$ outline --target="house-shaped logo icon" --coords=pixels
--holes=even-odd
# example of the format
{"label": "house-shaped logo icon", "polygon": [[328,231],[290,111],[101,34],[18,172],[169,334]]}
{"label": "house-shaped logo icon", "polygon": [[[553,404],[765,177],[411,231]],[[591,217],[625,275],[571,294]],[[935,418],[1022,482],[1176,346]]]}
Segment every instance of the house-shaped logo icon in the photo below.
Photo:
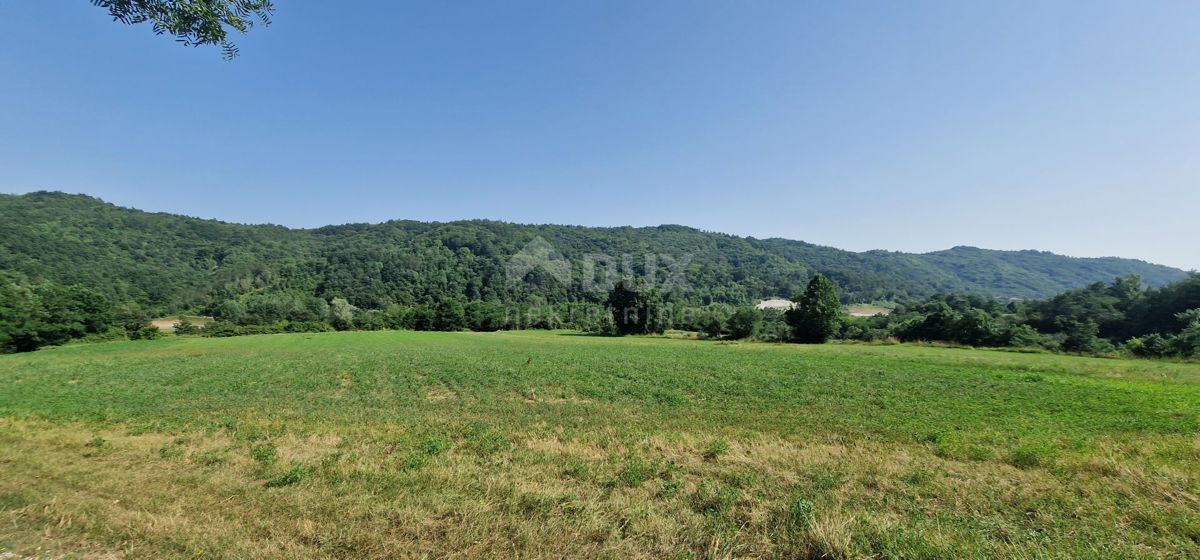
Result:
{"label": "house-shaped logo icon", "polygon": [[562,284],[570,286],[572,278],[572,268],[570,262],[547,241],[543,237],[537,236],[526,244],[521,251],[512,256],[506,263],[506,277],[509,284],[514,285],[524,282],[530,273],[539,269]]}

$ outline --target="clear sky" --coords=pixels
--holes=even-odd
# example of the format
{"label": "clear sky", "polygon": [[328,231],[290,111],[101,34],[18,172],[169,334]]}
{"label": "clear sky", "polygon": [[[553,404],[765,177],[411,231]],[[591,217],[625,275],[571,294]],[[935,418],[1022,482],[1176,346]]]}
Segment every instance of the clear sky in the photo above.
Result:
{"label": "clear sky", "polygon": [[233,221],[307,227],[332,223],[487,218],[518,222],[599,225],[681,224],[742,235],[787,237],[854,250],[878,248],[921,252],[963,245],[1002,249],[1034,248],[1073,255],[1133,257],[1189,269],[1200,265],[1200,1],[871,2],[586,0],[409,2],[279,1],[273,25],[240,38],[241,58],[225,63],[218,48],[185,48],[143,26],[122,26],[84,0],[0,0],[0,191],[59,190],[91,194],[122,205]]}

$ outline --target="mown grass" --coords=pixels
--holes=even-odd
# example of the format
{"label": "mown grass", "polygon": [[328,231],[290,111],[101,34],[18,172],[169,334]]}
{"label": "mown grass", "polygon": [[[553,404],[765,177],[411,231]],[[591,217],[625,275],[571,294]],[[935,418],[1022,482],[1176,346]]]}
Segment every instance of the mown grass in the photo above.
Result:
{"label": "mown grass", "polygon": [[856,557],[1198,557],[1200,549],[1200,365],[905,346],[723,344],[679,339],[586,337],[567,333],[456,333],[364,332],[260,336],[219,339],[184,338],[74,346],[0,358],[0,549],[26,555],[309,558],[434,557],[607,557],[611,558]]}

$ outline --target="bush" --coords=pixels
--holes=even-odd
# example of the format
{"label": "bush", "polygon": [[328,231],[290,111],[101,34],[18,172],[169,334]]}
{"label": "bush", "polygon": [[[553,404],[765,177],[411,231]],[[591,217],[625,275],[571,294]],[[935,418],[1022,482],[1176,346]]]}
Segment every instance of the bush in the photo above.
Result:
{"label": "bush", "polygon": [[1091,320],[1082,322],[1064,322],[1063,329],[1065,336],[1061,343],[1062,351],[1086,354],[1096,354],[1114,351],[1112,344],[1098,337],[1098,325]]}
{"label": "bush", "polygon": [[209,337],[222,337],[237,336],[240,334],[238,326],[234,323],[222,320],[218,320],[207,327],[202,334]]}
{"label": "bush", "polygon": [[758,328],[761,320],[761,315],[759,311],[752,307],[743,307],[736,310],[729,318],[726,326],[728,333],[728,338],[736,340],[745,339],[752,337]]}
{"label": "bush", "polygon": [[160,338],[164,336],[164,333],[156,327],[152,325],[147,325],[129,334],[129,338],[133,340],[152,340]]}
{"label": "bush", "polygon": [[329,323],[318,321],[294,321],[290,322],[286,322],[283,328],[285,332],[293,333],[306,332],[332,332],[336,330]]}
{"label": "bush", "polygon": [[611,335],[616,334],[616,328],[611,314],[606,312],[593,316],[585,317],[585,321],[581,324],[581,330],[589,334],[606,335]]}
{"label": "bush", "polygon": [[356,314],[354,322],[355,328],[359,330],[372,331],[382,330],[387,328],[387,319],[383,311],[377,310],[360,310]]}
{"label": "bush", "polygon": [[721,338],[725,331],[725,324],[723,318],[714,313],[709,313],[699,321],[699,330],[705,338],[716,339]]}
{"label": "bush", "polygon": [[1000,345],[1022,348],[1044,348],[1052,345],[1046,337],[1030,326],[1025,324],[1017,324],[1009,327],[1001,336]]}
{"label": "bush", "polygon": [[180,318],[174,325],[174,331],[175,335],[191,335],[199,333],[200,328],[195,325],[185,318]]}
{"label": "bush", "polygon": [[1146,358],[1161,358],[1169,355],[1172,351],[1171,342],[1167,339],[1156,333],[1152,333],[1143,337],[1135,337],[1128,340],[1125,344],[1125,349],[1134,356]]}
{"label": "bush", "polygon": [[328,319],[330,324],[337,330],[348,330],[354,327],[355,314],[359,309],[352,305],[344,298],[336,297],[330,301],[328,311]]}
{"label": "bush", "polygon": [[80,342],[88,343],[97,342],[107,342],[128,340],[131,338],[124,328],[120,327],[112,327],[103,332],[88,335],[81,339]]}
{"label": "bush", "polygon": [[766,342],[782,342],[787,341],[790,334],[790,328],[786,322],[785,316],[784,312],[777,309],[769,309],[761,312],[761,320],[755,339]]}

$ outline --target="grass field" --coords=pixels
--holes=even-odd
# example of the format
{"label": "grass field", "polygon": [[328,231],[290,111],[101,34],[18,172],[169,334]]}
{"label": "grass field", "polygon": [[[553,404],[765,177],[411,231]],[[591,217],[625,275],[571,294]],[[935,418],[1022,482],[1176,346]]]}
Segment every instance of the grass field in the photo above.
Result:
{"label": "grass field", "polygon": [[539,332],[473,333],[361,332],[240,337],[227,339],[181,338],[74,346],[0,357],[0,550],[14,557],[333,558],[587,557],[592,558],[1093,557],[1200,558],[1200,365],[906,346],[732,344],[653,338],[622,339]]}

